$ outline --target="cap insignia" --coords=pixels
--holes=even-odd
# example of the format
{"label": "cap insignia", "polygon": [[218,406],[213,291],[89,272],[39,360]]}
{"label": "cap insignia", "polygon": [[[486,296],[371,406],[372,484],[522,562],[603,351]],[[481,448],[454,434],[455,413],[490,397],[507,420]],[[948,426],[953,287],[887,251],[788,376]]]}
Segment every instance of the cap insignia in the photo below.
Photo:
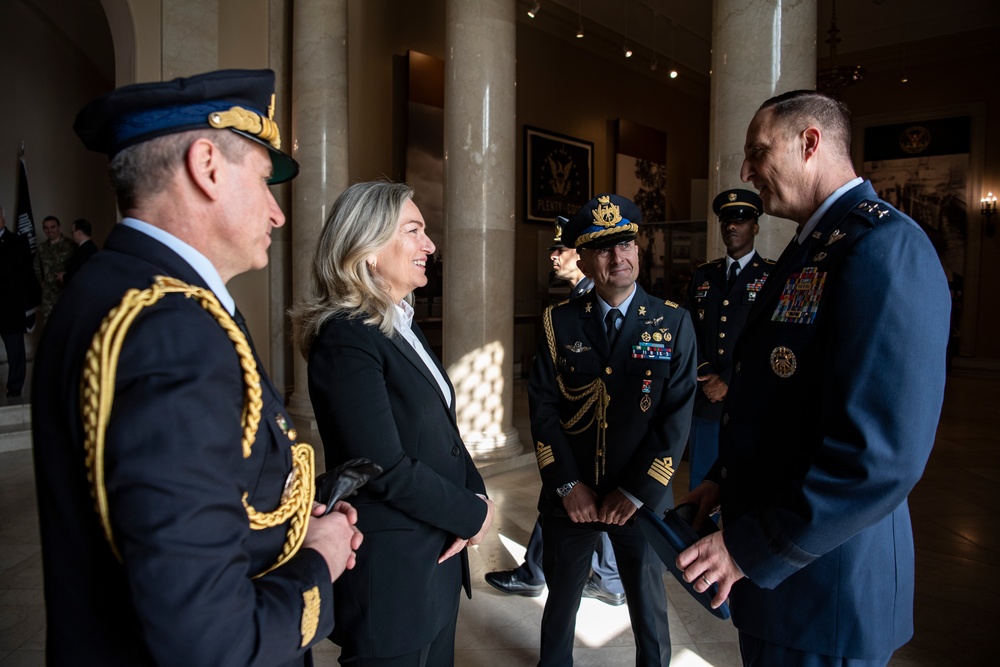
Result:
{"label": "cap insignia", "polygon": [[[281,144],[278,126],[270,117],[266,118],[255,112],[241,107],[235,106],[226,111],[218,111],[208,114],[208,122],[211,127],[218,129],[233,129],[254,135],[267,142],[276,149],[280,149]],[[273,113],[273,107],[269,107],[269,113]]]}
{"label": "cap insignia", "polygon": [[607,228],[616,226],[623,219],[620,213],[620,206],[611,204],[609,196],[605,195],[598,198],[598,207],[592,211],[593,218],[596,225]]}
{"label": "cap insignia", "polygon": [[728,201],[732,202],[736,201],[738,195],[734,192],[730,192],[728,196]]}

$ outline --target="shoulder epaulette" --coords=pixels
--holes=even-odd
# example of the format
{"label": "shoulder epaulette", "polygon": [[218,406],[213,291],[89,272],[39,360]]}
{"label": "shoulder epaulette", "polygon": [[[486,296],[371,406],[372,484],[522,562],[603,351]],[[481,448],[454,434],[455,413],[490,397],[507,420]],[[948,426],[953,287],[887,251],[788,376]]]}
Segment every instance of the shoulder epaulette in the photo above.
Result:
{"label": "shoulder epaulette", "polygon": [[678,308],[679,304],[669,300],[665,300],[664,303],[666,305],[673,308]]}
{"label": "shoulder epaulette", "polygon": [[696,268],[701,268],[709,265],[718,264],[724,262],[725,258],[724,257],[718,258],[706,261],[698,265]]}
{"label": "shoulder epaulette", "polygon": [[776,263],[775,260],[763,257],[759,257],[764,263],[772,265]]}
{"label": "shoulder epaulette", "polygon": [[882,222],[892,219],[894,213],[894,209],[886,203],[878,200],[870,199],[862,201],[852,209],[851,213],[856,216],[861,218],[873,226]]}

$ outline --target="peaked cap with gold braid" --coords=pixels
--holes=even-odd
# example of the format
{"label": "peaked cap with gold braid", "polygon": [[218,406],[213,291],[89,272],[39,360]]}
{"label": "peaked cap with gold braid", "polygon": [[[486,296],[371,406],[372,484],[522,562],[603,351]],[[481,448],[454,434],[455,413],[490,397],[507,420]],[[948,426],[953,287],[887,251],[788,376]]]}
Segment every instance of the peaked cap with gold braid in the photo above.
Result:
{"label": "peaked cap with gold braid", "polygon": [[278,127],[274,120],[274,71],[266,70],[220,70],[165,82],[142,83],[119,88],[90,102],[77,115],[73,128],[88,149],[113,157],[124,149],[142,142],[174,133],[200,129],[228,129],[266,148],[269,152],[273,167],[272,184],[284,182],[296,176],[300,167],[295,160],[280,150],[281,143]]}
{"label": "peaked cap with gold braid", "polygon": [[571,217],[563,230],[564,241],[576,248],[593,249],[607,247],[635,238],[642,217],[641,211],[631,200],[614,194],[600,194],[582,207]]}
{"label": "peaked cap with gold braid", "polygon": [[[109,545],[118,560],[122,558],[113,537],[104,474],[105,436],[113,404],[118,361],[129,328],[144,308],[152,307],[169,294],[178,294],[196,301],[217,320],[232,341],[244,372],[245,396],[241,424],[243,430],[242,456],[249,459],[261,416],[262,402],[261,382],[252,351],[244,335],[211,291],[172,278],[157,276],[152,286],[144,290],[132,289],[126,293],[121,303],[104,318],[86,354],[81,382],[81,411],[85,435],[84,444],[86,465],[92,494]],[[307,443],[292,445],[293,474],[277,508],[269,512],[260,512],[247,502],[248,493],[244,493],[242,501],[246,509],[251,530],[261,530],[289,523],[283,550],[275,564],[255,576],[261,576],[290,560],[301,547],[307,531],[315,484],[313,448]]]}

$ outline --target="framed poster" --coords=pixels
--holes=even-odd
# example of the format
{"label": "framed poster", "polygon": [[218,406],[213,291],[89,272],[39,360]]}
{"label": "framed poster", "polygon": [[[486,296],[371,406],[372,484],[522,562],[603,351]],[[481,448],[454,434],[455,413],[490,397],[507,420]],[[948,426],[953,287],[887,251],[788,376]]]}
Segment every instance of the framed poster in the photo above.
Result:
{"label": "framed poster", "polygon": [[524,129],[525,217],[527,221],[549,223],[558,215],[570,216],[593,197],[593,143],[525,125]]}

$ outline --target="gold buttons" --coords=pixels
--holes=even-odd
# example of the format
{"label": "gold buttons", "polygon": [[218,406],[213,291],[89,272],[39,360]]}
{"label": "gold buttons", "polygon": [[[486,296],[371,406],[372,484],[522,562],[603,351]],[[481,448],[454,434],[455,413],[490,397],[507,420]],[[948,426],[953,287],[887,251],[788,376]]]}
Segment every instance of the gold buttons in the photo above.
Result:
{"label": "gold buttons", "polygon": [[722,322],[726,322],[727,321],[727,317],[723,315],[720,319],[721,319]]}
{"label": "gold buttons", "polygon": [[720,332],[719,335],[720,340],[725,338],[725,332]]}
{"label": "gold buttons", "polygon": [[727,299],[723,301],[723,306],[728,306],[729,304],[729,300]]}
{"label": "gold buttons", "polygon": [[295,441],[297,437],[297,433],[296,429],[293,428],[288,431],[287,436],[288,437],[290,441]]}
{"label": "gold buttons", "polygon": [[606,375],[611,375],[612,373],[613,372],[611,367],[606,367],[605,371]]}
{"label": "gold buttons", "polygon": [[646,370],[645,373],[646,376],[648,377],[652,375],[651,370]]}
{"label": "gold buttons", "polygon": [[718,351],[719,354],[721,355],[725,353],[725,350],[721,348],[719,348]]}

